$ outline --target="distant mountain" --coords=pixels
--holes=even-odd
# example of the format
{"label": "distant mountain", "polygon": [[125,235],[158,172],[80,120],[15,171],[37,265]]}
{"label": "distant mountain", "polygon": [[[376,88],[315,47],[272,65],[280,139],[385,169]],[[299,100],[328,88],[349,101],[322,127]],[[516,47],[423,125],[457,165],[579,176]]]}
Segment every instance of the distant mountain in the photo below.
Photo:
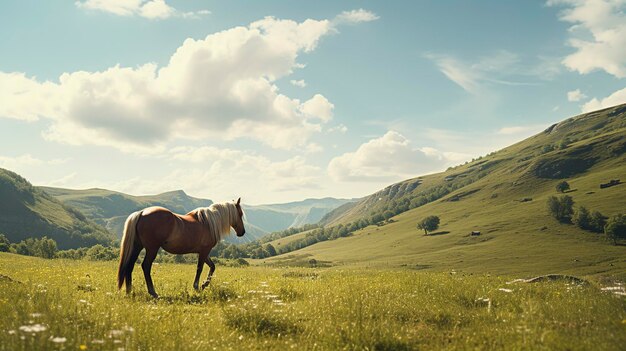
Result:
{"label": "distant mountain", "polygon": [[191,197],[181,190],[168,192],[156,195],[146,196],[135,196],[104,189],[96,189],[77,190],[47,187],[38,187],[42,190],[66,204],[77,208],[89,218],[104,226],[119,238],[121,238],[124,222],[130,213],[151,206],[161,206],[182,214],[187,213],[196,208],[209,206],[214,202],[210,200]]}
{"label": "distant mountain", "polygon": [[61,249],[91,246],[97,244],[110,245],[116,238],[101,226],[88,219],[79,211],[71,206],[65,205],[45,192],[33,186],[25,179],[12,171],[0,169],[0,233],[4,233],[11,242],[18,242],[27,238],[46,236],[55,240]]}
{"label": "distant mountain", "polygon": [[[135,196],[104,189],[95,189],[77,190],[47,187],[40,187],[40,189],[48,193],[64,203],[75,207],[91,219],[104,226],[119,238],[122,234],[124,221],[130,213],[151,206],[162,206],[180,214],[187,213],[196,208],[209,206],[213,203],[211,200],[192,197],[181,190],[173,191],[151,196]],[[252,241],[260,238],[272,232],[317,222],[327,213],[339,206],[351,200],[325,198],[323,199],[308,199],[303,201],[280,204],[273,204],[253,206],[245,205],[243,207],[246,214],[247,228],[247,234],[241,239],[228,238],[233,242]]]}
{"label": "distant mountain", "polygon": [[[272,258],[268,262],[307,262],[311,259],[342,264],[404,266],[427,269],[504,273],[556,273],[599,274],[620,272],[626,279],[626,246],[614,246],[601,234],[590,232],[570,223],[562,223],[550,216],[546,203],[550,196],[572,196],[575,210],[583,206],[591,212],[598,211],[607,217],[626,213],[626,103],[617,106],[576,116],[555,124],[538,134],[505,148],[443,172],[405,180],[391,185],[354,203],[344,204],[326,215],[321,222],[327,227],[342,225],[351,229],[353,236],[318,243],[290,253]],[[440,216],[440,229],[427,236],[416,228],[417,222],[430,215]],[[554,187],[565,179],[572,189],[563,194]],[[481,235],[469,236],[471,231],[478,231]],[[391,217],[389,223],[382,220]],[[616,184],[608,187],[601,184]]]}
{"label": "distant mountain", "polygon": [[323,198],[321,199],[306,199],[302,201],[279,204],[270,204],[254,206],[245,206],[246,214],[248,221],[267,233],[278,231],[293,227],[300,227],[306,224],[311,224],[319,222],[326,214],[344,204],[353,202],[356,200],[348,199]]}

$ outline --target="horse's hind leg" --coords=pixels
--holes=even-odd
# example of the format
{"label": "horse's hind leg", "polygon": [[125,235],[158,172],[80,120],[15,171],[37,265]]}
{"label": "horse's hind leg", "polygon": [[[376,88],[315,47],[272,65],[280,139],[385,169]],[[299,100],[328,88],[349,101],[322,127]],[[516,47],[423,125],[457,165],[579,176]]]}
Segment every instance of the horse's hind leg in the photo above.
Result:
{"label": "horse's hind leg", "polygon": [[158,252],[158,247],[156,248],[146,248],[146,254],[144,259],[142,263],[142,267],[144,274],[149,294],[153,296],[154,298],[158,298],[158,294],[156,293],[154,288],[153,283],[151,276],[151,270],[152,264]]}
{"label": "horse's hind leg", "polygon": [[143,248],[141,244],[136,241],[135,240],[135,244],[132,250],[133,250],[131,254],[129,264],[128,264],[125,276],[126,293],[129,294],[132,289],[132,273],[136,262],[140,253]]}
{"label": "horse's hind leg", "polygon": [[206,280],[202,285],[202,289],[204,289],[210,284],[212,277],[213,274],[215,270],[215,265],[208,254],[207,256],[206,254],[205,263],[209,266],[210,270]]}
{"label": "horse's hind leg", "polygon": [[199,282],[201,274],[203,269],[204,263],[204,258],[202,253],[201,252],[198,256],[197,270],[193,285],[194,289],[198,290],[199,286]]}

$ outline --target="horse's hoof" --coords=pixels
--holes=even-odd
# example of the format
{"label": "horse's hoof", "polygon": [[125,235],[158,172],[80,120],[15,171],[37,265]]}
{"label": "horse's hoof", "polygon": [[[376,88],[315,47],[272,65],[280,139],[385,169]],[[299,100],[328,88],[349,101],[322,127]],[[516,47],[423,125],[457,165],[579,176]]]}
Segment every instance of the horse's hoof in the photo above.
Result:
{"label": "horse's hoof", "polygon": [[150,293],[150,294],[154,299],[158,299],[159,297],[159,295],[158,294],[154,292],[155,293]]}
{"label": "horse's hoof", "polygon": [[207,282],[205,283],[203,283],[202,286],[202,290],[203,290],[210,284]]}

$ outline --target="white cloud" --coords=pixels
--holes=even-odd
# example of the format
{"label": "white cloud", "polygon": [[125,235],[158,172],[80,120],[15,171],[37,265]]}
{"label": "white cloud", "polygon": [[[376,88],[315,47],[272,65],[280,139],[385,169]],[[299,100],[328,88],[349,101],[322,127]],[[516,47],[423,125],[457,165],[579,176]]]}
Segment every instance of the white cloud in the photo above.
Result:
{"label": "white cloud", "polygon": [[70,159],[63,159],[57,158],[53,159],[45,160],[35,157],[30,154],[23,154],[23,155],[11,157],[12,156],[0,156],[0,168],[3,168],[19,173],[25,170],[43,166],[50,166],[59,165],[67,163]]}
{"label": "white cloud", "polygon": [[354,152],[346,153],[331,160],[328,167],[328,173],[335,181],[393,181],[439,170],[445,167],[450,161],[447,156],[433,148],[423,148],[419,149],[412,146],[410,141],[398,132],[390,131],[381,137],[370,140],[362,145]]}
{"label": "white cloud", "polygon": [[572,102],[576,102],[586,98],[586,95],[582,93],[579,89],[578,89],[571,91],[567,92],[567,97],[568,101]]}
{"label": "white cloud", "polygon": [[514,75],[523,76],[539,76],[545,80],[546,70],[540,67],[542,64],[525,69],[518,67],[519,57],[515,54],[505,50],[501,50],[491,55],[480,58],[474,63],[465,62],[448,55],[442,55],[429,53],[424,56],[433,61],[445,76],[468,92],[474,94],[479,94],[482,90],[484,84],[487,83],[503,85],[534,85],[534,83],[522,82],[514,81],[507,78]]}
{"label": "white cloud", "polygon": [[310,116],[313,118],[318,118],[325,122],[332,120],[334,105],[328,101],[325,97],[317,93],[314,97],[302,104],[301,111],[305,114]]}
{"label": "white cloud", "polygon": [[328,129],[328,132],[337,132],[343,134],[344,134],[347,132],[348,128],[343,124],[339,124]]}
{"label": "white cloud", "polygon": [[56,187],[64,187],[71,186],[75,180],[77,176],[77,172],[73,172],[62,177],[51,181],[46,184],[47,186]]}
{"label": "white cloud", "polygon": [[174,189],[183,189],[189,193],[210,198],[214,200],[230,200],[234,196],[245,194],[247,203],[258,201],[276,196],[275,192],[286,193],[293,192],[297,194],[303,191],[319,188],[321,172],[319,167],[309,165],[303,157],[297,156],[281,161],[273,161],[254,152],[229,149],[222,149],[210,146],[200,147],[175,147],[160,156],[175,165],[175,170],[163,176],[147,177],[137,177],[107,184],[84,184],[80,187],[99,186],[133,194],[153,194]]}
{"label": "white cloud", "polygon": [[306,83],[304,80],[290,80],[290,83],[294,86],[300,87],[302,88],[306,87],[307,84]]}
{"label": "white cloud", "polygon": [[334,105],[321,94],[315,94],[306,102],[281,94],[275,84],[276,80],[288,76],[298,67],[297,58],[302,53],[314,50],[322,37],[333,32],[329,20],[306,20],[300,23],[267,17],[246,27],[238,27],[211,34],[201,40],[187,39],[170,58],[169,63],[161,68],[151,62],[135,68],[117,66],[98,72],[79,71],[61,74],[58,82],[43,82],[20,73],[0,73],[0,117],[34,120],[42,118],[50,119],[50,127],[43,134],[46,139],[74,145],[94,144],[112,146],[124,151],[148,153],[160,153],[171,140],[184,139],[219,138],[229,140],[242,137],[257,140],[276,148],[288,149],[306,146],[311,135],[321,131],[323,125],[332,119]]}
{"label": "white cloud", "polygon": [[336,18],[332,21],[336,24],[352,23],[353,24],[364,22],[368,22],[373,21],[379,19],[379,16],[372,12],[367,10],[361,9],[357,10],[345,11],[335,17]]}
{"label": "white cloud", "polygon": [[582,107],[582,112],[589,112],[601,109],[610,107],[621,104],[626,103],[626,87],[613,93],[607,97],[600,100],[596,98],[594,98],[586,103]]}
{"label": "white cloud", "polygon": [[547,6],[563,6],[567,7],[560,13],[560,20],[574,24],[569,29],[570,37],[567,43],[577,51],[565,57],[562,63],[569,69],[584,74],[598,70],[602,70],[618,78],[626,78],[626,16],[624,12],[626,5],[626,0],[548,0]]}
{"label": "white cloud", "polygon": [[172,17],[192,18],[196,18],[202,15],[210,14],[209,10],[203,10],[192,12],[181,12],[170,6],[163,0],[87,0],[83,1],[75,1],[77,7],[90,10],[102,11],[120,16],[139,16],[150,19],[164,19]]}

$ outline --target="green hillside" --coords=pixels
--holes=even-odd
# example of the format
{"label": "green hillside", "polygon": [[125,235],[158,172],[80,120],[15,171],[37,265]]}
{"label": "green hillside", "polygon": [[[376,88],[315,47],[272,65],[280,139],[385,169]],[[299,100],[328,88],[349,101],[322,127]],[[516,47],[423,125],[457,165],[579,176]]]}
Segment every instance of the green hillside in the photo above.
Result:
{"label": "green hillside", "polygon": [[11,242],[18,242],[30,237],[41,237],[46,236],[55,240],[61,249],[91,246],[99,243],[107,245],[111,243],[115,238],[103,228],[89,220],[74,208],[63,204],[43,191],[31,185],[27,180],[15,173],[4,169],[0,169],[0,233],[4,233]]}
{"label": "green hillside", "polygon": [[[576,209],[580,205],[608,216],[626,212],[626,184],[601,189],[600,184],[615,179],[626,180],[626,104],[615,107],[574,117],[552,126],[539,134],[499,151],[444,172],[413,179],[394,184],[350,206],[343,206],[327,215],[324,220],[327,227],[366,220],[386,211],[401,213],[382,226],[370,226],[354,232],[351,237],[322,242],[300,250],[270,259],[270,263],[300,263],[312,258],[333,263],[443,270],[455,269],[473,272],[514,273],[573,272],[584,274],[626,274],[626,246],[612,246],[603,235],[581,230],[576,225],[560,223],[549,215],[546,204],[548,196],[559,195],[554,188],[562,179],[570,183],[572,189],[566,194],[573,197]],[[428,215],[438,215],[441,219],[440,229],[432,235],[426,236],[416,229],[417,222]],[[480,236],[469,236],[470,231],[481,231]]]}
{"label": "green hillside", "polygon": [[104,189],[95,189],[77,190],[47,187],[39,188],[66,204],[77,208],[89,218],[104,226],[119,238],[122,234],[124,222],[129,214],[140,209],[152,206],[162,206],[168,208],[177,213],[186,213],[198,207],[204,207],[212,204],[212,200],[193,198],[181,190],[168,192],[156,195],[146,196],[135,196]]}

